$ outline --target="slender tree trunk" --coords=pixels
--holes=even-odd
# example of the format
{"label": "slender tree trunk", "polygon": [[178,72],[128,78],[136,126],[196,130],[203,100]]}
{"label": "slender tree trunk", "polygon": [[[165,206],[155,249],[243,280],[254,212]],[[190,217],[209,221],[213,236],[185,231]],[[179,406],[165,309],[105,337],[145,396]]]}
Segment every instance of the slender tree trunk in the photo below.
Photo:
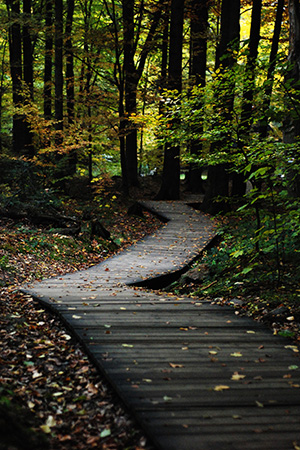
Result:
{"label": "slender tree trunk", "polygon": [[74,0],[68,0],[67,5],[67,14],[65,36],[66,62],[66,82],[67,104],[67,113],[68,123],[72,124],[74,120],[74,102],[75,104],[74,95],[74,57],[73,53],[72,30],[73,25],[74,5]]}
{"label": "slender tree trunk", "polygon": [[6,55],[7,42],[3,40],[1,51],[2,49],[1,66],[0,89],[0,153],[2,153],[3,146],[2,143],[2,131],[1,133],[2,127],[3,107],[2,101],[4,93],[5,88],[4,87],[5,67]]}
{"label": "slender tree trunk", "polygon": [[289,70],[286,76],[287,88],[287,101],[289,104],[290,109],[288,117],[286,119],[284,129],[284,141],[286,142],[293,143],[300,135],[300,109],[299,105],[300,99],[300,7],[299,0],[289,0],[289,18],[290,22],[289,39],[289,54],[288,56]]}
{"label": "slender tree trunk", "polygon": [[[233,119],[234,93],[235,80],[228,76],[228,71],[236,64],[236,54],[239,48],[240,32],[240,0],[223,0],[221,12],[220,42],[216,54],[216,68],[219,68],[226,81],[226,86],[222,86],[215,92],[215,96],[219,99],[221,112],[219,123],[227,123],[229,131],[225,130],[223,139],[231,143],[230,125]],[[229,184],[228,167],[224,164],[220,164],[208,168],[208,176],[204,199],[202,205],[203,210],[212,214],[227,210],[229,205],[224,201],[217,201],[217,196],[227,197],[229,193]],[[211,150],[223,144],[216,142]]]}
{"label": "slender tree trunk", "polygon": [[[33,99],[33,50],[32,41],[30,33],[30,26],[32,18],[31,15],[31,6],[32,8],[31,0],[23,0],[23,23],[22,30],[23,52],[23,78],[25,85],[28,90],[23,97],[23,102],[24,106]],[[32,141],[31,125],[24,119],[24,143],[26,150],[26,154],[31,157],[33,157],[35,152]]]}
{"label": "slender tree trunk", "polygon": [[[73,19],[74,11],[74,0],[68,0],[67,7],[67,14],[65,36],[66,60],[66,76],[67,112],[67,116],[69,125],[73,125],[74,121],[75,94],[74,63],[73,47],[72,36]],[[77,154],[76,150],[72,150],[68,156],[68,170],[70,176],[76,173],[77,161]]]}
{"label": "slender tree trunk", "polygon": [[251,22],[250,36],[245,78],[246,78],[246,87],[244,91],[243,98],[243,102],[241,119],[242,127],[242,134],[247,138],[249,131],[253,121],[252,118],[253,101],[255,80],[255,71],[256,63],[258,52],[258,47],[260,39],[261,9],[262,11],[262,0],[253,0],[253,4]]}
{"label": "slender tree trunk", "polygon": [[56,131],[56,142],[59,146],[62,142],[63,120],[63,0],[55,0],[55,109]]}
{"label": "slender tree trunk", "polygon": [[263,104],[263,108],[264,118],[260,126],[260,134],[263,139],[267,136],[268,124],[268,111],[270,107],[272,91],[273,87],[274,76],[274,72],[276,67],[276,57],[278,52],[279,42],[281,30],[282,19],[284,7],[284,0],[278,0],[274,30],[268,68],[267,75],[265,94],[265,99]]}
{"label": "slender tree trunk", "polygon": [[[198,86],[204,88],[206,83],[207,46],[208,14],[208,7],[207,0],[193,0],[191,6],[191,24],[190,47],[190,82],[191,86]],[[195,164],[191,164],[189,169],[188,180],[188,187],[193,192],[203,192],[202,180],[201,178],[202,168]],[[198,140],[192,140],[190,143],[190,151],[192,156],[200,156],[202,149],[202,143]],[[195,129],[195,133],[199,134],[203,129],[203,123],[191,124]],[[203,106],[199,101],[199,110]]]}
{"label": "slender tree trunk", "polygon": [[[167,86],[167,76],[168,60],[169,38],[169,29],[170,15],[168,7],[163,13],[163,30],[162,34],[161,55],[161,70],[159,86],[159,90],[162,92]],[[163,106],[164,102],[160,100],[159,107],[159,113],[162,114],[163,112]]]}
{"label": "slender tree trunk", "polygon": [[221,64],[223,68],[230,67],[235,63],[236,57],[234,54],[234,51],[238,51],[239,47],[240,33],[240,27],[239,23],[240,17],[240,0],[222,0],[221,16],[220,37],[220,42],[218,46],[216,57],[216,68],[219,68]]}
{"label": "slender tree trunk", "polygon": [[44,88],[43,92],[44,106],[44,116],[47,120],[52,118],[52,70],[53,64],[52,60],[53,44],[53,0],[46,0],[45,33],[45,44],[44,77]]}
{"label": "slender tree trunk", "polygon": [[132,186],[138,186],[137,143],[137,131],[135,125],[130,120],[129,116],[136,113],[136,100],[138,80],[137,74],[135,69],[134,56],[135,52],[134,31],[134,0],[123,0],[123,25],[124,47],[124,69],[125,103],[126,119],[124,124],[125,126],[125,149],[129,184]]}
{"label": "slender tree trunk", "polygon": [[[13,105],[16,107],[20,107],[23,101],[22,88],[22,52],[21,21],[20,4],[19,0],[6,0],[6,4],[10,23],[9,28],[9,42],[10,64],[10,69],[12,81],[12,89]],[[13,152],[16,154],[21,155],[26,153],[25,147],[26,143],[25,137],[26,133],[25,129],[24,116],[18,113],[14,113],[13,118],[13,127],[12,131],[13,145]]]}
{"label": "slender tree trunk", "polygon": [[24,80],[29,90],[31,98],[33,99],[33,54],[32,41],[30,33],[30,21],[32,20],[31,15],[31,0],[23,0],[23,54]]}
{"label": "slender tree trunk", "polygon": [[[300,63],[300,7],[299,0],[289,0],[289,18],[290,22],[289,41],[289,51],[288,60],[290,67],[290,69],[286,77],[287,89],[287,103],[289,103],[289,113],[284,124],[284,142],[289,143],[295,142],[299,139],[300,133]],[[300,197],[300,177],[298,174],[291,183],[291,194]],[[300,163],[300,158],[299,154],[295,154],[298,164]],[[291,174],[291,177],[294,178],[295,174]]]}
{"label": "slender tree trunk", "polygon": [[[137,43],[139,39],[139,31],[135,37],[134,28],[134,0],[123,0],[123,41],[124,63],[123,61],[124,77],[125,105],[125,141],[128,181],[130,186],[138,186],[137,135],[137,129],[135,123],[130,120],[130,116],[136,114],[137,108],[137,94],[138,84],[144,69],[147,56],[152,48],[155,35],[161,16],[165,0],[160,0],[153,9],[153,18],[148,33],[141,50],[138,64],[135,64],[134,58],[135,56]],[[140,14],[144,11],[142,6]],[[142,19],[140,15],[140,23]]]}
{"label": "slender tree trunk", "polygon": [[[170,35],[169,58],[168,85],[169,90],[176,90],[180,95],[182,86],[182,55],[183,33],[184,0],[171,0],[171,7]],[[164,162],[161,188],[157,195],[157,199],[176,200],[180,198],[180,147],[177,145],[165,145]]]}

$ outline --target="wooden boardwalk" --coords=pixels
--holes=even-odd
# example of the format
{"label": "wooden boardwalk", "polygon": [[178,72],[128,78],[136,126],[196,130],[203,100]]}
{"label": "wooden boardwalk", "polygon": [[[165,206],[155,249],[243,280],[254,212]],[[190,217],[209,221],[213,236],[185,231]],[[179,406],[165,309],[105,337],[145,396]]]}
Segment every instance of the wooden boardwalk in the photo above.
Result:
{"label": "wooden boardwalk", "polygon": [[158,450],[298,450],[300,446],[300,363],[298,349],[288,340],[275,336],[260,324],[249,319],[237,317],[232,308],[148,291],[130,285],[182,270],[214,236],[214,230],[211,221],[199,212],[194,211],[181,202],[147,202],[147,206],[152,208],[170,221],[154,234],[104,262],[87,270],[47,280],[28,286],[23,289],[57,312],[81,341],[97,367],[101,370],[139,422]]}

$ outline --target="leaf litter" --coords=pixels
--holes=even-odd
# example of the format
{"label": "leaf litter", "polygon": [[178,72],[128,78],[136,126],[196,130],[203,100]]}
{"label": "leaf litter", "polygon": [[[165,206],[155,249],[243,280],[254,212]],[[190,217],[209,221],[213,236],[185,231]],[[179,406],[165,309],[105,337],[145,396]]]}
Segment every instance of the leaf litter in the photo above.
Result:
{"label": "leaf litter", "polygon": [[[0,221],[0,234],[1,240],[0,259],[6,262],[0,268],[0,412],[1,418],[5,417],[4,427],[13,426],[16,432],[7,437],[1,429],[3,442],[17,450],[27,449],[29,444],[32,450],[88,450],[94,448],[101,450],[120,450],[153,449],[144,434],[130,416],[123,405],[90,362],[78,343],[73,339],[59,320],[46,311],[30,296],[19,292],[18,288],[22,283],[60,275],[82,269],[100,262],[116,249],[100,252],[100,244],[91,243],[90,252],[83,248],[85,244],[79,240],[73,255],[61,248],[59,259],[55,259],[49,250],[49,246],[44,246],[45,239],[51,244],[54,238],[42,230],[27,226],[22,226],[22,234],[10,223]],[[148,217],[146,221],[125,217],[119,214],[120,219],[113,222],[119,227],[118,232],[130,236],[122,242],[126,246],[134,239],[139,239],[159,226],[159,222]],[[33,237],[40,245],[38,251],[29,247],[28,243]],[[75,252],[85,256],[82,260]],[[27,428],[22,427],[23,422]]]}

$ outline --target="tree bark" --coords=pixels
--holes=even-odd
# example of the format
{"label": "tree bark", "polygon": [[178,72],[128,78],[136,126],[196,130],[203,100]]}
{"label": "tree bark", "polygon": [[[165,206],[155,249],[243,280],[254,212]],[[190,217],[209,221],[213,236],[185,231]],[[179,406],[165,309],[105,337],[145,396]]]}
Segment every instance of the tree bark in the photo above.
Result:
{"label": "tree bark", "polygon": [[[289,54],[288,56],[289,70],[286,76],[287,94],[287,101],[290,107],[289,115],[286,119],[284,126],[284,141],[288,143],[293,143],[300,135],[300,110],[299,106],[300,96],[300,7],[299,0],[289,0],[289,18],[290,22],[289,39]],[[292,89],[294,92],[290,93]]]}
{"label": "tree bark", "polygon": [[[299,0],[289,0],[289,18],[290,22],[289,39],[289,56],[288,54],[289,71],[286,77],[287,102],[289,105],[289,112],[284,124],[284,142],[289,143],[295,142],[299,139],[300,133],[300,110],[299,106],[300,102],[300,5]],[[295,173],[290,175],[294,178],[291,184],[291,194],[300,197],[300,177],[299,173],[294,179]],[[299,154],[294,154],[299,165],[300,162],[300,158]]]}
{"label": "tree bark", "polygon": [[44,87],[43,91],[44,109],[44,116],[47,120],[52,118],[52,70],[53,64],[52,60],[53,44],[53,0],[46,0],[45,23],[45,48],[44,71]]}
{"label": "tree bark", "polygon": [[[10,69],[12,81],[12,90],[13,104],[15,107],[19,107],[23,104],[22,85],[23,74],[22,71],[22,46],[21,21],[20,3],[19,0],[6,0],[7,10],[10,24],[9,27],[9,42],[10,64]],[[26,128],[24,120],[24,115],[19,113],[14,113],[13,118],[13,127],[12,132],[13,150],[14,154],[21,155],[26,154]]]}
{"label": "tree bark", "polygon": [[63,0],[55,0],[55,109],[56,131],[56,143],[60,146],[62,142],[63,120]]}
{"label": "tree bark", "polygon": [[[231,138],[230,125],[233,119],[234,97],[234,93],[235,81],[229,72],[233,68],[236,63],[236,55],[239,48],[240,32],[240,0],[223,0],[221,12],[220,42],[216,54],[216,68],[219,68],[224,79],[225,86],[221,85],[215,93],[215,97],[219,100],[220,116],[217,126],[224,123],[228,124],[229,131],[225,130],[223,140],[231,143]],[[225,200],[218,201],[218,197],[228,197],[229,191],[229,183],[228,168],[224,163],[209,167],[208,174],[207,185],[203,202],[201,208],[208,213],[214,214],[228,210],[228,205]],[[215,151],[215,149],[223,145],[222,142],[215,142],[212,146],[211,151]]]}
{"label": "tree bark", "polygon": [[260,134],[262,138],[267,137],[268,125],[268,114],[270,106],[273,86],[274,77],[274,73],[276,65],[276,57],[278,52],[279,42],[281,30],[282,19],[284,7],[284,0],[278,0],[274,30],[271,48],[269,60],[269,64],[267,74],[266,86],[265,93],[265,99],[263,103],[263,111],[264,117],[260,126]]}
{"label": "tree bark", "polygon": [[222,0],[221,16],[220,37],[220,42],[217,48],[216,59],[216,68],[220,67],[221,64],[223,68],[230,67],[235,63],[236,57],[234,54],[234,51],[238,51],[239,47],[240,33],[240,27],[239,23],[240,13],[240,0]]}
{"label": "tree bark", "polygon": [[124,123],[125,129],[125,151],[129,184],[132,186],[138,186],[137,142],[137,131],[135,125],[130,120],[130,115],[136,114],[136,100],[138,80],[137,74],[135,69],[134,56],[135,52],[134,33],[134,0],[123,0],[122,4],[123,8],[123,25],[124,47],[124,76],[125,98],[125,106],[126,118]]}
{"label": "tree bark", "polygon": [[[75,113],[74,114],[75,100],[75,90],[74,67],[74,56],[73,52],[72,31],[73,24],[74,6],[74,0],[68,0],[67,5],[67,13],[65,35],[66,63],[66,91],[67,103],[66,107],[67,111],[68,124],[71,125],[74,123],[74,119]],[[77,154],[76,150],[72,150],[68,156],[68,172],[70,176],[76,173],[77,163]]]}
{"label": "tree bark", "polygon": [[32,5],[31,4],[31,0],[23,0],[23,53],[24,81],[28,87],[30,94],[32,100],[33,98],[33,50],[32,41],[30,33],[31,9]]}
{"label": "tree bark", "polygon": [[71,124],[74,122],[74,105],[75,101],[74,97],[75,93],[74,88],[74,57],[73,53],[72,30],[73,25],[74,5],[74,0],[68,0],[67,5],[67,13],[65,35],[66,63],[66,83],[67,105],[67,113],[68,123]]}
{"label": "tree bark", "polygon": [[139,62],[136,66],[134,59],[136,52],[136,46],[139,36],[135,36],[134,29],[134,0],[123,0],[122,4],[123,10],[123,39],[124,63],[123,61],[124,75],[125,107],[125,149],[127,166],[128,182],[130,186],[138,186],[137,136],[137,128],[134,122],[130,120],[130,116],[136,114],[137,110],[137,94],[138,84],[144,70],[146,59],[152,47],[157,28],[161,17],[164,0],[159,0],[155,6],[153,12],[153,16],[150,27],[139,57]]}
{"label": "tree bark", "polygon": [[[206,83],[207,48],[208,15],[208,5],[207,0],[193,0],[191,4],[191,24],[190,47],[190,85],[204,88]],[[202,168],[196,164],[192,163],[189,168],[188,179],[188,187],[193,193],[204,192],[201,178]],[[202,143],[198,140],[192,140],[190,143],[190,152],[192,156],[200,156],[202,149]],[[199,122],[198,124],[191,124],[197,134],[201,133],[203,130],[203,123]],[[199,101],[199,109],[203,106]]]}
{"label": "tree bark", "polygon": [[[171,90],[177,91],[180,95],[182,87],[182,56],[183,34],[184,0],[171,0],[171,7],[170,33],[169,56],[168,81],[168,88]],[[180,198],[180,147],[177,145],[166,145],[164,153],[164,162],[161,189],[157,195],[157,199],[172,200],[176,200]]]}
{"label": "tree bark", "polygon": [[246,82],[246,88],[243,95],[243,102],[241,118],[242,129],[242,133],[246,138],[250,130],[251,126],[253,122],[253,113],[252,115],[255,78],[255,68],[258,52],[258,47],[260,39],[261,9],[262,11],[262,0],[253,0],[253,4],[251,22],[250,37],[249,44],[247,61],[245,74]]}
{"label": "tree bark", "polygon": [[[32,18],[31,15],[31,9],[32,7],[31,0],[23,0],[23,23],[22,30],[23,52],[23,80],[29,92],[25,92],[25,97],[23,94],[23,102],[24,106],[29,102],[33,100],[33,83],[34,79],[33,70],[33,49],[32,40],[30,32],[30,26]],[[33,157],[34,155],[34,149],[32,139],[31,127],[24,117],[24,144],[26,151],[26,155]]]}

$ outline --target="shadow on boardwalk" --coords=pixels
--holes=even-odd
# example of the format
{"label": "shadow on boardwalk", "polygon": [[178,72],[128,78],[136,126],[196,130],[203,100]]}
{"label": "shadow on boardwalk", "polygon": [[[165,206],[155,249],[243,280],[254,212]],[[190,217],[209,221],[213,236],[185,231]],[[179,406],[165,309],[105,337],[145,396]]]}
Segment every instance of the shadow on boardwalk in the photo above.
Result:
{"label": "shadow on boardwalk", "polygon": [[117,255],[90,269],[37,283],[23,289],[57,312],[80,340],[97,367],[101,370],[134,415],[157,448],[165,450],[232,450],[236,449],[275,450],[294,450],[300,448],[300,364],[298,350],[287,340],[275,336],[261,325],[249,319],[236,317],[232,308],[152,292],[128,286],[183,270],[214,237],[214,228],[210,219],[180,202],[147,202],[146,206],[169,220],[160,230]]}

